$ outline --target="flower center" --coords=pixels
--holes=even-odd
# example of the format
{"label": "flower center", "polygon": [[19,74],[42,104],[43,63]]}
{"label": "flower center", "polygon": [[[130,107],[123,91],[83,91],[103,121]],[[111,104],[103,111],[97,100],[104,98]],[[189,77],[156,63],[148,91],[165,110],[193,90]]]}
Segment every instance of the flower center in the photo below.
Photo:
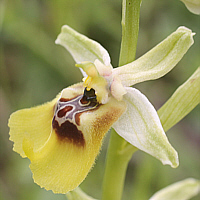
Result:
{"label": "flower center", "polygon": [[84,135],[81,128],[81,123],[80,118],[83,113],[97,109],[99,105],[96,98],[95,91],[96,90],[92,89],[88,90],[88,88],[85,88],[83,95],[76,96],[71,99],[66,99],[63,91],[61,98],[59,99],[55,108],[54,116],[52,122],[52,127],[60,140],[72,143],[77,146],[84,147],[85,143],[85,140]]}
{"label": "flower center", "polygon": [[85,97],[87,101],[90,101],[95,102],[96,100],[95,90],[91,88],[92,89],[86,88],[85,88],[83,96],[84,99]]}
{"label": "flower center", "polygon": [[84,91],[91,91],[92,88],[92,91],[95,91],[96,99],[98,103],[102,103],[103,104],[107,103],[108,99],[108,94],[109,92],[108,87],[108,83],[106,79],[102,76],[99,73],[96,67],[93,63],[89,62],[83,62],[79,64],[76,64],[76,66],[81,68],[85,71],[88,76],[84,78],[83,79],[83,86],[87,89]]}

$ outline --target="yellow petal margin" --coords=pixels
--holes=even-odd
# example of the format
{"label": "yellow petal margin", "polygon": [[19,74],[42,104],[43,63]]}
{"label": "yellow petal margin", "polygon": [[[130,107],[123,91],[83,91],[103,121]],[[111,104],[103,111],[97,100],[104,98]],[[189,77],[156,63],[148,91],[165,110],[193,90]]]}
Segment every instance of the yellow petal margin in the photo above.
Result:
{"label": "yellow petal margin", "polygon": [[13,150],[20,154],[22,157],[26,157],[25,153],[24,153],[22,145],[24,138],[28,138],[32,141],[34,142],[34,146],[33,150],[35,151],[40,148],[42,147],[49,137],[51,132],[51,125],[54,112],[54,107],[58,99],[59,98],[55,98],[54,100],[43,105],[27,109],[24,109],[14,112],[10,117],[8,125],[10,128],[10,137],[9,139],[14,142]]}
{"label": "yellow petal margin", "polygon": [[[124,102],[120,102],[111,97],[107,104],[101,105],[94,109],[93,110],[85,111],[79,115],[78,129],[83,134],[84,142],[84,146],[77,145],[72,141],[63,139],[58,135],[52,127],[52,123],[56,101],[60,98],[58,97],[51,102],[34,108],[21,110],[12,114],[9,121],[10,133],[10,138],[14,143],[14,151],[18,152],[23,157],[27,156],[31,161],[30,168],[33,174],[33,178],[36,183],[47,190],[51,190],[55,193],[67,193],[75,188],[84,180],[94,163],[100,149],[104,135],[108,131],[111,126],[125,110],[126,106]],[[74,98],[78,95],[82,95],[84,89],[82,84],[77,84],[65,89],[65,94],[69,94],[69,98]]]}

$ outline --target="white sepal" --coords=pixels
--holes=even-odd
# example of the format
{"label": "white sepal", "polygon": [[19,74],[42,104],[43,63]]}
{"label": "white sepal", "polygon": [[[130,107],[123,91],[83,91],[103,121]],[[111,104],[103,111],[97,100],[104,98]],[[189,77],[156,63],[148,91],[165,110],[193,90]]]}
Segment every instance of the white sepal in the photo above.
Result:
{"label": "white sepal", "polygon": [[181,0],[185,5],[189,11],[195,14],[200,15],[200,0]]}
{"label": "white sepal", "polygon": [[187,51],[194,42],[193,38],[194,34],[191,30],[185,27],[180,27],[164,40],[145,54],[138,59],[128,64],[114,69],[113,74],[118,76],[121,80],[124,86],[131,86],[137,83],[149,80],[157,79],[163,76],[173,69],[176,65],[182,58]]}
{"label": "white sepal", "polygon": [[93,40],[92,40],[85,36],[77,32],[65,24],[62,28],[61,32],[58,36],[55,42],[57,44],[59,44],[66,48],[70,53],[74,59],[76,63],[80,63],[84,61],[88,61],[93,62],[97,59],[101,61],[104,65],[109,66],[110,64],[110,57],[106,49],[103,47],[97,42]]}
{"label": "white sepal", "polygon": [[136,89],[130,87],[126,87],[127,92],[122,99],[127,103],[127,109],[113,126],[116,132],[127,141],[139,149],[153,156],[158,159],[164,164],[168,164],[175,168],[179,165],[178,156],[177,152],[175,150],[171,145],[168,140],[163,129],[156,111],[153,106],[145,96],[141,92]]}

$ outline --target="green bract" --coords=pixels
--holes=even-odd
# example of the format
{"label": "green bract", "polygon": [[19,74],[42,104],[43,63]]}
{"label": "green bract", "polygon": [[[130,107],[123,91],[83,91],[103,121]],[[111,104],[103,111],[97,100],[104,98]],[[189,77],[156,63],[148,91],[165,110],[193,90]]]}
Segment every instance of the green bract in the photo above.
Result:
{"label": "green bract", "polygon": [[184,180],[173,184],[155,193],[149,200],[187,200],[197,195],[200,191],[200,181],[192,178],[189,178]]}
{"label": "green bract", "polygon": [[194,108],[200,103],[200,67],[199,67],[190,78],[175,91],[175,92],[165,104],[159,109],[158,114],[160,118],[161,122],[163,126],[166,131],[181,120],[184,117]]}
{"label": "green bract", "polygon": [[72,191],[68,192],[66,195],[68,199],[69,200],[97,200],[89,196],[85,193],[78,187],[76,188]]}

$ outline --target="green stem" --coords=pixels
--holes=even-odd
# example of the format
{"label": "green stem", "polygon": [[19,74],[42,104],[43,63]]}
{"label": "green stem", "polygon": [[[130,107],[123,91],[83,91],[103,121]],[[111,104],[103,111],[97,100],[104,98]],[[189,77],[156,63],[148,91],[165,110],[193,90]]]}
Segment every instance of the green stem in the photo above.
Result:
{"label": "green stem", "polygon": [[103,186],[103,193],[102,200],[119,200],[121,199],[123,190],[125,177],[127,168],[129,161],[131,158],[133,153],[138,150],[134,146],[130,145],[122,138],[112,129],[111,134],[111,136],[108,150],[107,155],[106,170],[105,170]]}
{"label": "green stem", "polygon": [[131,62],[135,60],[136,49],[137,45],[138,36],[139,28],[139,22],[140,8],[141,0],[123,0],[122,11],[122,37],[120,55],[119,66],[121,66]]}
{"label": "green stem", "polygon": [[[112,129],[110,141],[107,153],[106,165],[103,183],[103,187],[102,200],[121,200],[123,190],[125,177],[128,164],[134,152],[138,149],[128,143],[122,138]],[[136,51],[138,34],[139,30],[139,20],[140,8],[141,0],[123,0],[122,13],[122,38],[120,55],[119,66],[126,64],[130,62],[134,61]]]}

